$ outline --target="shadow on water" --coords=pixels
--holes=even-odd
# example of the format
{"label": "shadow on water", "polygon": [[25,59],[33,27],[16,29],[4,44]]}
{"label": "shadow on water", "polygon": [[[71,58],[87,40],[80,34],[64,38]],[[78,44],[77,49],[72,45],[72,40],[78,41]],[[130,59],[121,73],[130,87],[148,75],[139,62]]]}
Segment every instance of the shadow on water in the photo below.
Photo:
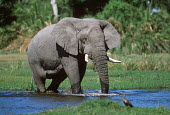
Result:
{"label": "shadow on water", "polygon": [[125,91],[126,97],[135,107],[150,107],[157,108],[155,107],[165,106],[170,109],[170,89],[163,89],[159,90],[155,89],[157,90],[110,90],[109,95],[103,96],[102,94],[102,96],[97,93],[92,93],[97,91],[95,90],[88,90],[84,91],[89,95],[68,95],[48,94],[37,94],[33,92],[29,91],[0,91],[0,110],[1,110],[0,114],[2,115],[7,114],[11,114],[13,115],[18,114],[22,114],[37,113],[46,110],[58,107],[69,106],[74,106],[79,104],[89,99],[108,99],[119,102],[119,103],[123,105],[123,103],[121,99],[122,98],[121,91]]}

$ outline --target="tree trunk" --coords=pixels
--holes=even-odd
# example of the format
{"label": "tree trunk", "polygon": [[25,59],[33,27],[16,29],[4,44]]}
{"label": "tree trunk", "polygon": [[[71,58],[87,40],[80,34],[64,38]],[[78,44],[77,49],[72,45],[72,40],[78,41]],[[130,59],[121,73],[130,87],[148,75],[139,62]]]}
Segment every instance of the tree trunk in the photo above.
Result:
{"label": "tree trunk", "polygon": [[50,2],[52,6],[53,10],[54,19],[57,19],[58,17],[58,9],[57,5],[56,0],[51,0],[51,2]]}

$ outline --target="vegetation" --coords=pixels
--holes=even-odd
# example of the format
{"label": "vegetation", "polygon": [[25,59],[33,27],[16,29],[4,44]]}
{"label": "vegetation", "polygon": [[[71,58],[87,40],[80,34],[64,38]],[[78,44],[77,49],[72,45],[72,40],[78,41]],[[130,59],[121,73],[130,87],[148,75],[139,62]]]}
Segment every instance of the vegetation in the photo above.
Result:
{"label": "vegetation", "polygon": [[[0,25],[2,25],[0,28],[0,32],[2,33],[0,36],[0,49],[4,48],[5,47],[11,43],[14,40],[18,38],[19,40],[20,38],[24,40],[20,40],[23,41],[27,38],[31,38],[40,30],[46,26],[57,22],[57,20],[53,20],[52,8],[51,7],[50,1],[42,0],[16,0],[15,5],[14,3],[10,1],[2,0],[2,2],[0,2],[2,5],[2,9],[3,7],[3,5],[9,7],[6,9],[10,9],[12,7],[9,5],[14,4],[11,6],[13,6],[12,10],[8,11],[10,12],[10,16],[12,16],[16,17],[14,21],[13,19],[13,22],[7,23],[5,19],[4,20],[0,20]],[[60,4],[59,7],[59,11],[62,12],[60,16],[60,18],[68,16],[72,16],[69,14],[71,14],[69,9],[66,4],[67,4],[68,1],[67,0],[63,1],[61,0],[57,0],[57,3]],[[4,15],[7,13],[5,11],[1,13]],[[22,44],[22,42],[20,42],[19,41],[18,46]],[[18,47],[13,47],[16,49],[18,49]]]}
{"label": "vegetation", "polygon": [[[170,16],[169,8],[170,4],[170,0],[163,1],[155,0],[99,0],[101,1],[95,0],[92,1],[88,0],[56,0],[59,8],[59,16],[58,20],[61,18],[70,16],[82,18],[85,17],[91,17],[104,20],[107,20],[112,23],[122,36],[122,45],[118,48],[111,51],[113,52],[127,54],[127,53],[131,54],[131,53],[135,54],[150,53],[169,53],[170,49],[170,34],[169,36],[170,27],[169,29],[170,23],[169,24]],[[10,12],[7,14],[1,11],[2,20],[0,20],[1,25],[0,30],[1,33],[0,38],[0,49],[4,48],[9,44],[15,39],[20,38],[24,41],[27,38],[32,38],[38,31],[46,26],[58,21],[53,19],[52,10],[51,6],[50,1],[42,0],[15,0],[15,2],[11,2],[8,0],[1,0],[1,9]],[[5,22],[6,19],[9,19],[9,17],[14,17],[12,21]],[[19,42],[18,46],[23,43]],[[94,11],[94,5],[96,5]],[[155,9],[158,12],[154,12]]]}
{"label": "vegetation", "polygon": [[104,115],[102,114],[108,115],[112,114],[117,115],[150,115],[166,115],[170,113],[170,109],[158,108],[142,108],[134,107],[136,108],[131,108],[124,106],[119,105],[119,104],[109,100],[89,100],[75,107],[70,107],[58,108],[53,110],[49,110],[36,114],[31,114],[34,115],[55,115],[53,114],[62,115],[68,115],[66,114],[73,115]]}
{"label": "vegetation", "polygon": [[[166,56],[162,57],[163,56],[157,54],[154,58],[149,55],[144,57],[140,55],[136,56],[126,56],[122,57],[120,56],[122,61],[127,60],[121,64],[117,64],[109,63],[109,72],[110,88],[111,90],[118,89],[153,89],[170,88],[170,80],[169,76],[170,72],[169,70],[170,60],[168,64],[166,59],[170,59],[170,55],[166,53]],[[0,90],[31,90],[31,72],[27,61],[26,54],[1,54],[0,57]],[[100,89],[100,82],[96,72],[92,68],[92,64],[90,63],[89,62],[86,72],[85,76],[82,83],[82,88],[85,89]],[[69,89],[70,87],[69,83],[70,84],[68,79],[66,79],[61,85],[59,89]],[[52,80],[47,80],[47,87],[51,81]],[[157,60],[161,60],[159,65],[159,63]],[[139,71],[140,69],[145,71]],[[116,55],[115,57],[120,57]],[[153,71],[154,69],[158,71]],[[36,89],[34,85],[34,90]]]}
{"label": "vegetation", "polygon": [[147,54],[135,55],[137,54],[129,55],[112,55],[110,56],[116,59],[121,60],[122,62],[121,64],[117,64],[109,63],[109,69],[126,70],[137,70],[144,71],[149,70],[153,71],[151,70],[157,71],[155,70],[162,71],[170,71],[170,61],[169,54],[163,53],[159,54]]}
{"label": "vegetation", "polygon": [[138,2],[140,1],[136,0],[125,2],[126,1],[127,0],[123,0],[124,2],[121,2],[122,0],[110,0],[108,4],[105,6],[103,11],[99,13],[98,13],[96,17],[100,19],[108,19],[117,29],[122,36],[122,43],[121,48],[120,48],[123,53],[135,53],[139,54],[144,53],[152,53],[169,52],[170,48],[169,46],[170,40],[168,36],[169,36],[169,21],[170,17],[169,13],[165,10],[161,9],[161,13],[153,13],[147,8],[153,7],[155,6],[145,6],[147,0],[143,0],[143,2]]}

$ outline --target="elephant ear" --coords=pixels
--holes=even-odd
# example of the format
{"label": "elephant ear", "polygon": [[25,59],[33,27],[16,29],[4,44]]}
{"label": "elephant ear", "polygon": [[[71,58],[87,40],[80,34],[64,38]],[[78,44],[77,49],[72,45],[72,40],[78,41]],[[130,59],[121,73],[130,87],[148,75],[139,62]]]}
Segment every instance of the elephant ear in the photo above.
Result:
{"label": "elephant ear", "polygon": [[60,46],[68,53],[72,55],[78,55],[78,41],[76,35],[76,31],[74,27],[71,23],[59,23],[61,24],[57,24],[54,28],[52,32],[52,36],[53,36],[55,42]]}
{"label": "elephant ear", "polygon": [[117,31],[112,25],[111,23],[104,21],[100,20],[101,29],[102,27],[104,32],[105,38],[105,40],[108,47],[110,49],[114,48],[120,45],[121,43],[121,39],[120,35]]}

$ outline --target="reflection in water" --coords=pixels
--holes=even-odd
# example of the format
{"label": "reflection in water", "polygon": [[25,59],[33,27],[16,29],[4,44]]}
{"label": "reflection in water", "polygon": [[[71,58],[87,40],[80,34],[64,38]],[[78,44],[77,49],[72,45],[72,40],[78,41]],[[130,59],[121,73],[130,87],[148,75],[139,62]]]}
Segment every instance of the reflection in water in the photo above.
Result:
{"label": "reflection in water", "polygon": [[91,99],[108,99],[119,102],[119,103],[123,105],[121,91],[124,91],[126,95],[126,99],[130,101],[135,107],[152,107],[157,108],[155,107],[165,106],[170,109],[170,89],[164,89],[162,90],[110,90],[109,95],[104,96],[100,96],[97,92],[95,96],[95,94],[92,92],[96,92],[96,90],[86,90],[87,95],[75,95],[77,96],[71,95],[67,95],[47,94],[37,94],[33,92],[27,91],[0,91],[0,111],[1,109],[0,115],[9,114],[21,114],[36,113],[53,108],[67,106],[73,106],[77,105],[86,100]]}

